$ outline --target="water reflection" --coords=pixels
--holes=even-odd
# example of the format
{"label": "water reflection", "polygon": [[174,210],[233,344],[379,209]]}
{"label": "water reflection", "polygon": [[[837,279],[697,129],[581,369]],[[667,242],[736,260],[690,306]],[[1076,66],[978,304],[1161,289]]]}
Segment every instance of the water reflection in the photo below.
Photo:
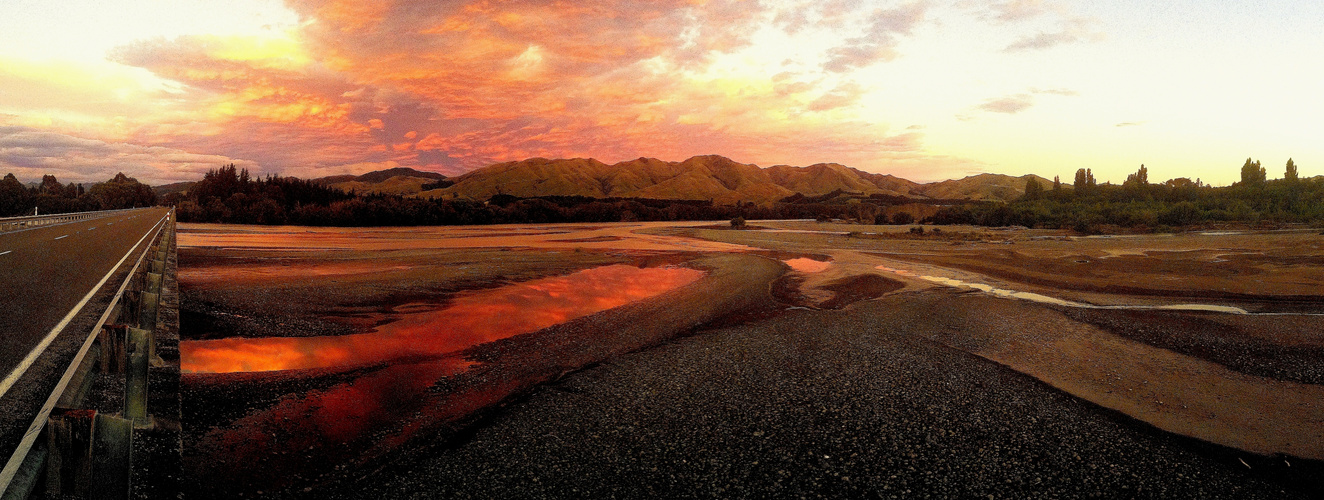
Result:
{"label": "water reflection", "polygon": [[182,371],[216,373],[302,369],[360,365],[413,357],[433,357],[455,352],[471,346],[541,329],[573,319],[657,295],[692,282],[703,276],[701,271],[680,267],[642,268],[625,265],[613,265],[581,271],[564,276],[536,280],[459,297],[448,307],[440,310],[407,314],[400,320],[380,326],[371,333],[330,337],[280,338],[234,338],[181,342]]}
{"label": "water reflection", "polygon": [[285,488],[302,478],[318,477],[334,466],[355,460],[385,437],[405,439],[413,434],[406,429],[399,429],[400,423],[446,410],[473,411],[463,400],[452,402],[457,408],[437,407],[428,390],[437,380],[462,372],[470,363],[452,358],[429,362],[393,364],[350,381],[321,390],[285,397],[271,408],[251,413],[225,426],[212,429],[195,446],[197,457],[186,457],[185,464],[188,476],[199,480],[206,490],[187,491],[193,498],[235,498],[261,490]]}
{"label": "water reflection", "polygon": [[1071,307],[1095,309],[1171,310],[1203,311],[1236,314],[1250,314],[1246,310],[1237,307],[1207,304],[1182,304],[1151,306],[1137,305],[1097,305],[1071,301],[1043,295],[1035,293],[996,288],[986,284],[969,282],[943,277],[920,275],[904,270],[880,265],[875,268],[904,276],[914,277],[951,287],[962,287],[971,288],[1002,297],[1013,298],[1035,302]]}
{"label": "water reflection", "polygon": [[800,257],[782,261],[794,270],[803,273],[817,273],[825,270],[832,265],[830,262],[820,261],[804,257]]}

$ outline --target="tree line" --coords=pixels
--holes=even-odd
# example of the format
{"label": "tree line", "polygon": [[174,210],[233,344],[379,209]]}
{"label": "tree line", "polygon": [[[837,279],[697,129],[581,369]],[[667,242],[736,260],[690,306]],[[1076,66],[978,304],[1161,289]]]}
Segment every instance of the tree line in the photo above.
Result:
{"label": "tree line", "polygon": [[[1270,180],[1261,162],[1247,158],[1241,169],[1241,181],[1226,187],[1211,187],[1198,179],[1178,178],[1151,184],[1144,164],[1121,184],[1098,183],[1089,169],[1078,169],[1073,186],[1064,186],[1058,177],[1047,187],[1031,177],[1021,198],[1008,203],[949,200],[923,200],[881,195],[866,196],[838,191],[816,196],[793,195],[774,203],[717,204],[709,200],[671,200],[553,196],[522,198],[500,194],[488,200],[430,199],[384,194],[359,194],[292,177],[271,176],[256,178],[232,164],[209,172],[186,192],[168,194],[159,201],[175,207],[182,222],[331,226],[464,225],[470,224],[763,219],[843,219],[866,224],[962,224],[1072,229],[1087,233],[1124,228],[1135,231],[1152,231],[1218,222],[1324,223],[1324,177],[1300,179],[1296,163],[1288,159],[1283,178]],[[121,174],[87,189],[80,184],[64,185],[48,174],[39,186],[25,187],[11,173],[0,182],[0,214],[50,213],[148,206],[158,201],[149,187]],[[903,211],[889,214],[885,207],[917,202],[940,206],[934,215],[920,219]]]}
{"label": "tree line", "polygon": [[165,195],[163,203],[176,206],[179,221],[277,225],[346,226],[468,225],[472,224],[702,220],[724,220],[740,217],[751,219],[841,217],[850,210],[844,205],[785,203],[759,207],[753,203],[717,204],[707,200],[668,200],[625,198],[595,198],[576,196],[552,196],[521,198],[508,195],[497,195],[486,201],[455,199],[430,199],[384,194],[357,194],[298,178],[275,176],[254,179],[246,170],[230,165],[210,171],[186,192]]}
{"label": "tree line", "polygon": [[1209,223],[1231,222],[1250,223],[1318,223],[1324,221],[1324,177],[1301,179],[1295,161],[1288,159],[1282,179],[1268,180],[1266,170],[1259,161],[1248,158],[1241,168],[1241,180],[1228,187],[1211,187],[1198,179],[1176,178],[1160,183],[1149,183],[1147,168],[1143,165],[1120,185],[1098,184],[1088,168],[1076,171],[1074,186],[1066,189],[1056,177],[1051,187],[1043,187],[1033,178],[1027,181],[1025,195],[1009,204],[964,205],[945,208],[924,221],[936,224],[974,224],[988,226],[1017,226],[1070,229],[1088,233],[1104,231],[1110,226],[1140,231],[1153,231]]}
{"label": "tree line", "polygon": [[61,184],[54,175],[45,175],[40,183],[31,187],[26,186],[10,172],[0,182],[0,215],[5,217],[37,214],[51,214],[154,206],[158,202],[150,186],[119,173],[106,182],[94,184],[89,189],[80,183]]}

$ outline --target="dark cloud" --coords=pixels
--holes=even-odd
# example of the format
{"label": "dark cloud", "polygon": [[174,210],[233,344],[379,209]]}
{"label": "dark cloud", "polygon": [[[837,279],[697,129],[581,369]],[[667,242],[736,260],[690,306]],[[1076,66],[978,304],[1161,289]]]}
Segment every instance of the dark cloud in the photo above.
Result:
{"label": "dark cloud", "polygon": [[248,168],[256,167],[254,163],[222,156],[193,154],[180,150],[166,147],[111,143],[45,131],[13,126],[0,128],[0,168],[21,178],[38,179],[43,175],[52,174],[64,182],[93,183],[108,180],[117,173],[122,172],[150,184],[161,184],[186,180],[195,180],[208,170],[232,163]]}
{"label": "dark cloud", "polygon": [[867,66],[880,61],[891,61],[900,56],[896,48],[900,41],[900,35],[910,35],[915,27],[924,20],[928,7],[928,2],[915,2],[910,4],[892,9],[879,9],[870,16],[868,27],[864,36],[847,39],[844,44],[829,50],[828,54],[829,58],[822,68],[831,72],[844,72],[854,68]]}

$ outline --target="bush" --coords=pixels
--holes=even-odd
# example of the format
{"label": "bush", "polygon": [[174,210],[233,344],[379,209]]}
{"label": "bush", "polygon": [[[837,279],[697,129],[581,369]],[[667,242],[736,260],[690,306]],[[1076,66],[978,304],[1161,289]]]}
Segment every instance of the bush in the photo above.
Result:
{"label": "bush", "polygon": [[746,226],[746,220],[742,217],[736,217],[732,219],[731,218],[730,223],[731,227],[735,229],[744,229]]}

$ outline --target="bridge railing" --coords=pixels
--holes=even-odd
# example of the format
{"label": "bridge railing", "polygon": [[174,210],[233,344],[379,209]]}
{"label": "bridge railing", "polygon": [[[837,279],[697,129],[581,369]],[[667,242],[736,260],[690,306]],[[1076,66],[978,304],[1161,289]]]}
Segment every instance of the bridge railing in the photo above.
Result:
{"label": "bridge railing", "polygon": [[[0,500],[27,499],[42,491],[46,497],[127,498],[140,486],[132,484],[134,466],[145,460],[154,464],[161,459],[143,455],[141,440],[156,441],[157,422],[151,410],[162,406],[148,401],[150,374],[173,376],[175,381],[166,380],[166,390],[178,384],[177,337],[164,346],[173,365],[162,368],[160,337],[172,333],[177,320],[165,320],[163,296],[173,293],[174,214],[172,210],[150,233],[129,272],[75,356],[22,439],[19,447],[0,471]],[[89,398],[94,385],[114,388],[112,394]],[[177,393],[172,415],[159,415],[178,424]],[[147,497],[156,497],[149,484]]]}
{"label": "bridge railing", "polygon": [[118,209],[109,210],[40,215],[0,218],[0,233],[42,226],[102,217],[116,214],[136,209]]}

